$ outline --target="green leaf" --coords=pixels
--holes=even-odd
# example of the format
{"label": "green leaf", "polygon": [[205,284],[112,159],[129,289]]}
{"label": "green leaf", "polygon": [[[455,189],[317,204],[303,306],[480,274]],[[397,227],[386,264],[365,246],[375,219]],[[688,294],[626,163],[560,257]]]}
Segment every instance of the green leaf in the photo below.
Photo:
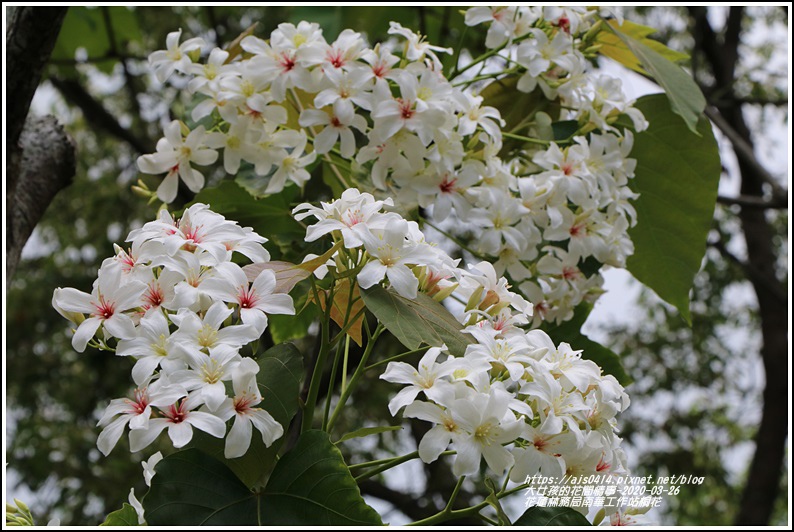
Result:
{"label": "green leaf", "polygon": [[320,526],[348,526],[381,525],[382,521],[377,512],[366,504],[340,452],[330,441],[327,433],[314,430],[302,433],[295,447],[279,461],[271,477],[261,502],[260,512],[262,523],[268,525],[289,525],[302,524]]}
{"label": "green leaf", "polygon": [[[610,58],[643,75],[648,73],[643,69],[640,61],[621,38],[608,28],[603,28],[596,37],[595,42],[600,45],[598,52],[603,55]],[[688,55],[669,48],[660,42],[647,38],[647,36],[656,32],[655,28],[637,24],[627,20],[620,26],[617,20],[609,20],[608,25],[626,35],[633,38],[652,49],[670,61],[677,62],[689,59]]]}
{"label": "green leaf", "polygon": [[687,127],[696,135],[700,135],[698,124],[706,105],[706,100],[698,86],[689,74],[647,45],[616,29],[612,28],[616,35],[621,38],[634,55],[638,58],[645,69],[664,90],[670,102],[673,112],[682,117]]}
{"label": "green leaf", "polygon": [[600,366],[605,373],[613,375],[624,387],[634,381],[625,371],[618,355],[608,348],[590,339],[581,332],[582,327],[593,308],[591,303],[584,302],[576,307],[573,318],[559,325],[553,325],[543,328],[556,344],[563,342],[569,343],[574,350],[582,350],[582,358],[593,361]]}
{"label": "green leaf", "polygon": [[415,300],[404,298],[391,289],[387,290],[379,286],[375,286],[361,292],[365,305],[388,330],[407,348],[412,350],[417,349],[423,344],[434,346],[446,345],[450,353],[456,356],[463,356],[466,348],[474,340],[468,335],[460,332],[463,327],[450,313],[445,307],[425,294],[419,293]]}
{"label": "green leaf", "polygon": [[531,526],[535,527],[558,526],[592,526],[585,516],[571,508],[565,507],[541,507],[535,506],[530,508],[513,523],[513,526]]}
{"label": "green leaf", "polygon": [[351,439],[360,438],[376,434],[393,431],[401,430],[403,426],[379,426],[377,427],[367,427],[356,430],[346,434],[339,440],[335,444],[335,445]]}
{"label": "green leaf", "polygon": [[[288,343],[276,345],[259,356],[257,360],[260,370],[257,376],[257,383],[264,400],[258,406],[271,414],[276,421],[280,423],[285,434],[298,408],[298,398],[303,371],[303,362],[301,354],[294,345]],[[254,429],[249,450],[242,457],[230,459],[224,458],[225,441],[199,432],[195,433],[191,446],[197,448],[219,460],[229,467],[246,486],[251,487],[262,486],[275,464],[276,455],[284,440],[284,436],[269,447],[266,447],[259,432]]]}
{"label": "green leaf", "polygon": [[195,203],[204,203],[209,205],[212,210],[238,222],[242,226],[250,226],[259,234],[271,239],[288,240],[303,239],[306,230],[291,215],[292,208],[290,203],[297,195],[298,187],[288,187],[282,193],[262,198],[256,198],[233,181],[225,180],[215,187],[203,189],[195,198]]}
{"label": "green leaf", "polygon": [[124,503],[121,509],[115,511],[108,514],[104,522],[99,526],[139,526],[137,511],[130,504]]}
{"label": "green leaf", "polygon": [[222,526],[242,526],[259,524],[255,496],[228,467],[218,460],[196,449],[187,449],[167,456],[155,466],[156,475],[152,479],[151,488],[142,501],[147,523],[153,526],[190,526],[199,525]]}
{"label": "green leaf", "polygon": [[[105,8],[112,28],[115,48],[123,51],[128,41],[140,41],[140,28],[134,12],[125,7],[106,7],[102,8],[74,6],[68,10],[51,57],[57,60],[74,60],[77,49],[84,48],[88,58],[94,60],[108,56],[113,50],[109,37],[105,16]],[[118,62],[118,57],[110,57],[106,60],[95,62],[96,66],[105,73],[110,73]],[[66,72],[74,67],[65,67]]]}
{"label": "green leaf", "polygon": [[689,293],[695,276],[700,269],[714,212],[721,169],[718,147],[708,120],[701,118],[698,127],[699,136],[689,132],[679,118],[672,114],[662,94],[641,97],[636,104],[650,123],[649,129],[636,135],[630,157],[637,159],[636,177],[629,183],[640,196],[634,203],[638,217],[638,224],[629,230],[629,235],[634,243],[635,253],[627,259],[627,268],[637,279],[655,291],[661,298],[675,306],[687,322],[691,321],[689,306]]}
{"label": "green leaf", "polygon": [[382,521],[376,511],[366,504],[340,452],[330,441],[327,433],[320,431],[309,431],[301,435],[293,449],[284,455],[275,468],[266,488],[258,492],[252,492],[223,463],[196,449],[191,449],[175,453],[162,460],[157,466],[151,489],[143,501],[147,522],[152,525],[189,526],[203,525],[226,526],[283,525],[344,526],[381,525]]}

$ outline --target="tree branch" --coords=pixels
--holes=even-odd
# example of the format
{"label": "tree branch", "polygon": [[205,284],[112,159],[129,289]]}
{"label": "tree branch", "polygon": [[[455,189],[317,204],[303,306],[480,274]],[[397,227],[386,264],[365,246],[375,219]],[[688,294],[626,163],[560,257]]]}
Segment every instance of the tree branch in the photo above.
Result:
{"label": "tree branch", "polygon": [[6,282],[12,278],[24,245],[55,194],[69,183],[75,171],[74,144],[53,117],[28,119],[29,108],[45,66],[51,54],[68,8],[8,7],[8,29],[6,40],[6,88],[7,100],[5,108],[6,132]]}
{"label": "tree branch", "polygon": [[106,110],[103,105],[90,94],[85,89],[78,81],[74,80],[51,77],[50,80],[69,103],[79,108],[83,113],[87,121],[93,126],[101,129],[121,140],[128,143],[136,152],[143,154],[152,152],[153,148],[147,140],[140,139],[131,131],[121,126],[115,117]]}
{"label": "tree branch", "polygon": [[786,190],[781,187],[777,181],[756,158],[753,148],[714,107],[708,107],[704,110],[706,115],[728,139],[734,147],[737,157],[751,167],[756,175],[771,187],[773,195],[778,201],[783,201],[787,202],[788,194]]}
{"label": "tree branch", "polygon": [[711,242],[707,242],[709,246],[719,251],[726,259],[740,267],[744,272],[745,276],[752,281],[764,286],[768,292],[781,302],[785,304],[787,301],[787,296],[784,288],[778,283],[776,283],[769,279],[751,262],[744,261],[729,251],[721,240]]}
{"label": "tree branch", "polygon": [[18,179],[18,172],[14,164],[18,162],[19,149],[17,143],[22,132],[32,99],[38,86],[43,69],[50,56],[68,8],[64,7],[51,8],[15,7],[9,8],[8,29],[6,40],[6,85],[7,103],[5,108],[6,138],[6,159],[7,198],[13,196]]}
{"label": "tree branch", "polygon": [[417,498],[409,494],[394,490],[374,480],[369,479],[361,482],[358,486],[363,494],[372,496],[392,504],[396,509],[414,521],[422,519],[435,510],[434,508],[428,508],[419,506]]}
{"label": "tree branch", "polygon": [[718,203],[726,205],[736,205],[745,208],[770,209],[788,209],[788,201],[781,198],[774,198],[770,200],[766,200],[761,197],[755,196],[747,196],[741,195],[737,197],[729,197],[720,195],[716,198]]}
{"label": "tree branch", "polygon": [[72,140],[53,116],[28,119],[19,139],[21,154],[19,182],[7,207],[6,220],[12,219],[6,235],[6,248],[7,282],[12,278],[19,261],[22,250],[30,235],[56,194],[63,188],[70,184],[75,172],[75,148]]}

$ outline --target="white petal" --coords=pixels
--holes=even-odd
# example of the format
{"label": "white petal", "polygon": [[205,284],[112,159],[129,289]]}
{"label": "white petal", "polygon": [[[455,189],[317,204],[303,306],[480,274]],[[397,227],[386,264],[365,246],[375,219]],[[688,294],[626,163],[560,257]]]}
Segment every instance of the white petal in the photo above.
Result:
{"label": "white petal", "polygon": [[75,332],[72,340],[72,344],[75,350],[82,353],[85,349],[89,340],[94,337],[94,336],[102,321],[98,318],[93,317],[87,319],[81,323]]}
{"label": "white petal", "polygon": [[226,425],[221,419],[214,415],[204,412],[191,412],[186,421],[200,430],[218,438],[222,438],[226,432]]}
{"label": "white petal", "polygon": [[[175,448],[181,448],[188,444],[191,440],[193,435],[193,431],[191,426],[188,422],[184,421],[179,423],[170,423],[168,427],[168,435],[172,442]],[[188,415],[192,418],[193,413]]]}
{"label": "white petal", "polygon": [[283,435],[283,428],[266,410],[256,409],[251,418],[252,423],[262,435],[263,441],[268,448],[279,438]]}
{"label": "white petal", "polygon": [[437,425],[427,432],[420,442],[418,449],[419,455],[423,462],[430,463],[436,460],[442,452],[446,450],[449,445],[451,438],[451,433],[442,425]]}
{"label": "white petal", "polygon": [[401,295],[409,299],[416,299],[418,290],[418,280],[407,266],[399,264],[387,268],[386,274],[393,288]]}
{"label": "white petal", "polygon": [[481,457],[481,448],[473,441],[472,437],[466,437],[455,439],[454,446],[457,452],[456,460],[453,465],[453,474],[456,476],[470,475],[476,473],[479,469]]}
{"label": "white petal", "polygon": [[226,437],[225,451],[224,455],[227,459],[240,457],[244,455],[249,448],[252,434],[252,426],[249,420],[245,416],[237,415],[231,429]]}
{"label": "white petal", "polygon": [[143,429],[132,430],[129,435],[130,445],[130,452],[137,452],[143,449],[152,443],[166,427],[169,423],[164,419],[152,419],[147,428]]}
{"label": "white petal", "polygon": [[357,279],[361,288],[366,289],[380,282],[386,273],[387,267],[378,260],[375,260],[363,266],[365,267],[358,273]]}
{"label": "white petal", "polygon": [[115,446],[122,435],[125,427],[127,419],[123,417],[117,419],[104,428],[97,439],[97,448],[107,457]]}

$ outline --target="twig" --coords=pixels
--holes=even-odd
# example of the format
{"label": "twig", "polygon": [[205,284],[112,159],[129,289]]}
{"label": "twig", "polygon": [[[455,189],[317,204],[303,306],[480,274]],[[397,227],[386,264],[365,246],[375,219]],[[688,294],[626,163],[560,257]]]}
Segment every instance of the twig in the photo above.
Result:
{"label": "twig", "polygon": [[722,116],[716,108],[712,107],[708,107],[704,110],[706,115],[731,142],[735,150],[737,156],[752,168],[759,178],[769,185],[775,198],[782,201],[787,201],[788,192],[780,186],[775,178],[769,172],[758,160],[755,155],[752,147]]}
{"label": "twig", "polygon": [[789,207],[787,199],[782,198],[774,198],[769,201],[757,196],[753,196],[741,195],[737,197],[730,197],[719,195],[716,202],[726,205],[736,205],[745,208],[772,209],[786,209]]}

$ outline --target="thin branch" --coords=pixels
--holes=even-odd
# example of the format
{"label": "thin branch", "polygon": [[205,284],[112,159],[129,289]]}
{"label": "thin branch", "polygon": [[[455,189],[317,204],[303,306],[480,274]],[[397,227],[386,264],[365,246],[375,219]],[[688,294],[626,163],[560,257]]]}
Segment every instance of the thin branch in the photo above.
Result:
{"label": "thin branch", "polygon": [[121,126],[117,119],[99,102],[90,94],[84,88],[78,81],[51,77],[50,80],[68,102],[80,109],[88,122],[127,143],[138,153],[148,153],[154,150],[147,141],[139,138],[131,131]]}
{"label": "thin branch", "polygon": [[746,276],[753,281],[758,283],[764,287],[767,291],[784,304],[787,302],[787,296],[783,287],[766,277],[753,263],[744,261],[729,251],[721,240],[707,242],[708,246],[718,250],[726,259],[740,267],[744,271]]}
{"label": "thin branch", "polygon": [[783,201],[787,201],[788,194],[786,190],[781,187],[775,178],[769,172],[758,160],[755,155],[752,147],[722,116],[716,108],[712,107],[708,107],[704,110],[706,115],[731,142],[735,150],[736,155],[752,168],[755,173],[766,183],[772,188],[772,192],[776,199]]}
{"label": "thin branch", "polygon": [[92,64],[106,61],[129,60],[148,61],[148,57],[131,54],[121,53],[113,53],[109,52],[100,56],[90,57],[83,59],[65,59],[61,58],[57,59],[52,59],[48,62],[55,65],[70,66],[82,64]]}
{"label": "thin branch", "polygon": [[741,195],[737,197],[730,197],[719,195],[716,202],[726,205],[736,205],[745,208],[770,209],[789,209],[788,201],[784,198],[774,198],[769,200],[756,196],[751,196]]}

